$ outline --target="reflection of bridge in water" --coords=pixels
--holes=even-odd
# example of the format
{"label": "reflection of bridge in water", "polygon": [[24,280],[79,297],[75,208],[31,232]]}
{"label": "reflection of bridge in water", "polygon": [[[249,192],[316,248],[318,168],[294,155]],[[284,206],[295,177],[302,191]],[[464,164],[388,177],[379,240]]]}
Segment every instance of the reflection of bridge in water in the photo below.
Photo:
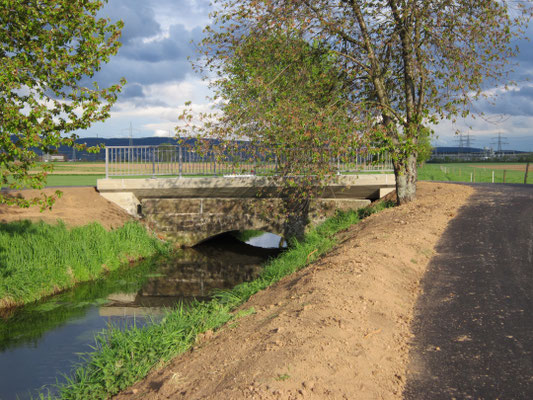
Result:
{"label": "reflection of bridge in water", "polygon": [[[220,175],[231,171],[232,163],[217,164],[217,159],[208,154],[202,159],[198,157],[184,161],[180,149],[177,156],[168,156],[160,149],[156,151],[141,146],[106,148],[106,179],[98,179],[97,188],[101,195],[120,206],[132,215],[144,217],[150,226],[165,237],[184,245],[193,245],[220,233],[237,230],[261,230],[283,235],[286,216],[280,214],[282,200],[275,197],[278,189],[272,177],[257,175]],[[310,208],[309,220],[312,225],[323,221],[338,209],[344,210],[360,208],[394,190],[396,180],[390,170],[390,160],[382,155],[377,165],[367,156],[356,155],[352,162],[335,160],[338,172],[347,174],[337,176],[327,187],[322,197],[313,201]],[[273,174],[277,165],[267,160],[262,165],[241,163],[244,172],[261,172]],[[170,146],[173,155],[177,153],[177,146]],[[184,177],[186,171],[193,176]],[[152,178],[140,177],[152,174]],[[175,174],[179,177],[167,177]]]}
{"label": "reflection of bridge in water", "polygon": [[191,248],[179,250],[170,262],[164,264],[151,274],[139,291],[132,293],[114,293],[107,296],[108,303],[99,307],[99,315],[104,316],[124,316],[161,315],[164,311],[164,307],[174,307],[179,301],[186,302],[195,299],[201,300],[209,297],[215,289],[231,289],[241,282],[253,280],[258,276],[266,259],[278,255],[281,250],[275,248],[267,249],[250,246],[237,240],[231,235],[227,234],[207,243]]}

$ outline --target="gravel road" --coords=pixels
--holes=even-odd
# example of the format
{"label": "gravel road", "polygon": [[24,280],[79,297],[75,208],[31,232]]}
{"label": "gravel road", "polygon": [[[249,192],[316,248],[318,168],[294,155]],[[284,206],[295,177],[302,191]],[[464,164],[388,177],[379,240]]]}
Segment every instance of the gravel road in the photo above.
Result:
{"label": "gravel road", "polygon": [[417,303],[409,371],[404,397],[410,399],[533,399],[533,185],[475,185],[476,191],[471,200],[452,221],[437,247],[437,255],[432,259],[422,285],[424,292]]}

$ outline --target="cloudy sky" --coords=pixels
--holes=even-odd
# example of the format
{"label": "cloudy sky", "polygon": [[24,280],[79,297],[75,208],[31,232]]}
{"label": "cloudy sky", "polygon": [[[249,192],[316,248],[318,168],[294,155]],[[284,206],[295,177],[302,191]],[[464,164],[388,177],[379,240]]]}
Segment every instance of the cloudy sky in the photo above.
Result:
{"label": "cloudy sky", "polygon": [[[123,44],[118,54],[94,77],[103,85],[116,83],[123,76],[128,82],[113,109],[109,119],[79,133],[81,137],[128,137],[130,124],[133,128],[133,137],[166,136],[172,133],[185,102],[190,100],[196,109],[205,109],[209,92],[205,83],[193,72],[187,57],[194,56],[194,47],[190,40],[200,41],[204,27],[209,23],[209,0],[111,0],[101,12],[113,20],[123,19],[125,25],[121,40]],[[498,95],[495,106],[484,102],[476,105],[476,110],[486,112],[486,117],[460,121],[454,126],[445,121],[435,128],[437,135],[433,142],[437,146],[457,145],[458,141],[454,133],[457,127],[470,134],[472,145],[476,147],[496,147],[496,137],[501,134],[505,149],[533,151],[533,82],[527,82],[533,71],[533,43],[525,41],[519,43],[521,50],[515,77],[519,84],[514,90]],[[533,38],[533,28],[529,28],[529,36]]]}

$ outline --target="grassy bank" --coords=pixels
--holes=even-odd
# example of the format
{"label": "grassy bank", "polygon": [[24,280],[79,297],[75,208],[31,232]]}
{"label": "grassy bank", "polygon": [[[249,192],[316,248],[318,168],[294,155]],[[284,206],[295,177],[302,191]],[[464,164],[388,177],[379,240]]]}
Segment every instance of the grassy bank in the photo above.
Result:
{"label": "grassy bank", "polygon": [[6,309],[0,310],[0,353],[11,348],[15,349],[21,346],[26,346],[39,341],[50,330],[59,328],[75,318],[83,318],[92,307],[108,303],[108,295],[115,293],[137,293],[149,278],[151,272],[167,259],[163,256],[147,257],[133,266],[125,265],[116,270],[110,272],[95,281],[81,283],[72,289],[51,297],[27,305],[21,309]]}
{"label": "grassy bank", "polygon": [[143,226],[135,222],[128,222],[122,227],[109,232],[96,222],[86,226],[69,229],[61,222],[53,226],[42,222],[19,221],[7,224],[0,224],[0,308],[28,303],[71,287],[77,283],[95,279],[107,271],[112,271],[130,260],[142,258],[166,251],[166,246],[148,233]]}
{"label": "grassy bank", "polygon": [[[241,317],[243,313],[234,313],[235,308],[242,304],[252,295],[309,264],[328,251],[336,244],[336,234],[369,215],[391,205],[390,203],[381,203],[375,206],[348,213],[341,213],[309,232],[303,241],[294,243],[292,248],[266,265],[260,277],[253,281],[240,284],[231,290],[217,293],[211,301],[195,303],[187,307],[179,306],[165,317],[161,323],[142,328],[123,331],[113,329],[96,337],[96,350],[84,357],[85,362],[70,378],[68,383],[59,387],[59,397],[66,399],[104,399],[126,388],[146,376],[151,369],[168,361],[172,358],[185,351],[193,344],[197,335],[208,330],[216,329],[231,320]],[[253,308],[244,313],[254,313]]]}
{"label": "grassy bank", "polygon": [[[448,164],[426,164],[419,168],[418,173],[419,180],[436,181],[465,182],[477,182],[492,183],[494,174],[494,183],[524,183],[525,167],[523,163],[523,170],[517,170],[518,163],[508,164],[508,168],[505,163],[496,163],[492,164],[488,163],[477,164],[467,163],[452,163]],[[530,166],[527,183],[533,185],[533,165]]]}

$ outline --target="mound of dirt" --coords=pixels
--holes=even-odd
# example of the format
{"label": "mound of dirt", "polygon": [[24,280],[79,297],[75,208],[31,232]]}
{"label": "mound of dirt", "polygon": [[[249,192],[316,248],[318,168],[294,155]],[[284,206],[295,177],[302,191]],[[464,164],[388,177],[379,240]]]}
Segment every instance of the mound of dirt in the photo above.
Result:
{"label": "mound of dirt", "polygon": [[307,268],[284,279],[268,289],[252,297],[241,309],[255,308],[255,312],[217,331],[203,334],[194,348],[116,397],[122,399],[400,399],[405,381],[411,323],[415,302],[420,292],[419,283],[434,252],[434,247],[449,222],[473,192],[471,187],[443,184],[419,183],[417,201],[372,216],[342,234],[341,243],[334,251]]}
{"label": "mound of dirt", "polygon": [[[45,210],[41,212],[39,207],[22,208],[4,205],[0,205],[0,222],[10,222],[20,220],[26,220],[37,221],[42,220],[48,223],[56,223],[59,218],[69,226],[74,226],[85,225],[95,221],[100,223],[108,229],[119,227],[132,218],[124,211],[119,207],[105,199],[93,187],[85,187],[81,188],[62,188],[63,195],[56,202],[51,210]],[[37,190],[25,190],[21,191],[10,191],[9,194],[13,196],[22,196],[26,198],[31,198],[38,197],[41,191]],[[42,191],[49,195],[55,194],[56,189],[45,189]]]}

